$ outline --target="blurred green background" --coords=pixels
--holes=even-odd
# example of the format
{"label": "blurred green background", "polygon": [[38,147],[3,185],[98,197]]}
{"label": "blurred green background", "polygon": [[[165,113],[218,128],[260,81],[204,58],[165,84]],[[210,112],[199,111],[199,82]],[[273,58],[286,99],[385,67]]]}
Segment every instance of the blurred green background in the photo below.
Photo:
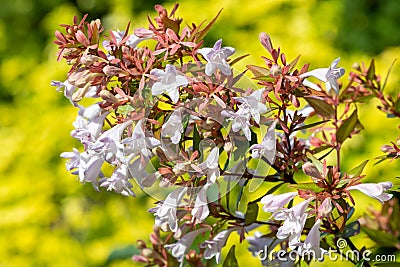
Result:
{"label": "blurred green background", "polygon": [[[167,8],[173,5],[173,1],[123,0],[4,0],[0,9],[0,147],[2,151],[0,155],[0,266],[138,266],[129,260],[117,261],[108,264],[107,259],[112,251],[135,244],[137,239],[147,240],[153,224],[153,216],[147,213],[147,209],[152,207],[154,200],[142,194],[134,199],[107,192],[98,193],[89,185],[82,185],[65,170],[65,161],[59,158],[60,153],[79,146],[69,135],[77,112],[62,95],[49,85],[51,80],[65,80],[68,69],[65,63],[56,61],[56,46],[52,43],[55,30],[60,29],[59,24],[72,22],[72,16],[88,13],[90,19],[101,18],[107,30],[124,29],[129,20],[134,27],[147,26],[146,14],[155,17],[154,4],[163,2]],[[302,53],[301,63],[311,62],[311,68],[325,67],[338,56],[342,57],[341,65],[348,71],[353,63],[362,61],[369,63],[371,56],[376,58],[377,71],[385,76],[392,61],[400,55],[400,0],[309,1],[291,0],[274,1],[234,0],[230,1],[194,0],[184,0],[181,4],[177,14],[189,23],[212,19],[220,9],[224,9],[218,21],[206,39],[209,44],[222,37],[224,45],[235,46],[238,55],[252,53],[238,68],[244,69],[245,64],[263,63],[259,56],[265,52],[258,41],[258,32],[265,31],[270,35],[275,46],[281,46],[289,60]],[[364,104],[361,120],[365,128],[364,133],[345,143],[343,159],[344,169],[349,169],[366,159],[373,159],[381,154],[379,147],[398,137],[397,121],[385,119],[385,115],[374,108],[377,103]],[[368,181],[396,180],[400,173],[400,160],[396,162],[385,162],[375,166],[370,163],[366,169]],[[387,87],[387,93],[400,90],[400,68],[398,63],[393,69]],[[366,206],[379,206],[377,201],[367,200],[359,214],[367,210]],[[240,253],[239,262],[246,262],[250,255]],[[365,245],[372,246],[373,241],[363,240]],[[241,244],[241,252],[245,251],[248,244]],[[253,259],[254,266],[259,265]]]}

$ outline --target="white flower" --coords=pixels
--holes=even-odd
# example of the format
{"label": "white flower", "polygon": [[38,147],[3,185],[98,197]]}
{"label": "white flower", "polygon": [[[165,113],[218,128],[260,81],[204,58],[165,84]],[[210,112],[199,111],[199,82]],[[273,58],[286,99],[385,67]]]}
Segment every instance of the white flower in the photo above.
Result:
{"label": "white flower", "polygon": [[204,258],[206,259],[210,259],[214,257],[216,257],[216,263],[219,264],[221,257],[221,251],[222,249],[225,245],[228,238],[232,232],[233,231],[237,229],[234,227],[222,231],[220,232],[210,240],[205,241],[204,243],[200,245],[202,247],[207,249],[204,252]]}
{"label": "white flower", "polygon": [[284,208],[274,213],[274,218],[277,220],[284,220],[284,222],[278,230],[277,234],[277,238],[282,239],[289,238],[289,247],[293,248],[297,244],[300,242],[301,233],[308,215],[305,211],[308,205],[314,198],[310,198],[310,199],[303,201],[289,209]]}
{"label": "white flower", "polygon": [[[335,94],[339,94],[339,87],[337,81],[340,77],[344,75],[345,71],[343,68],[336,68],[340,60],[340,58],[336,58],[331,64],[329,68],[323,68],[315,69],[313,70],[300,75],[299,77],[302,78],[306,78],[311,76],[316,78],[325,83],[327,91],[329,91],[332,89],[337,93]],[[309,81],[305,79],[303,82],[304,85],[316,90],[320,90],[320,88],[316,85]]]}
{"label": "white flower", "polygon": [[208,217],[209,213],[208,203],[207,196],[207,190],[210,184],[206,184],[206,185],[202,187],[198,190],[197,195],[194,206],[191,212],[194,221],[202,222],[203,221]]}
{"label": "white flower", "polygon": [[251,110],[247,107],[243,107],[245,108],[239,108],[237,112],[234,112],[230,110],[224,110],[221,112],[221,116],[228,117],[228,120],[232,120],[232,131],[235,132],[239,132],[241,129],[249,142],[251,139],[250,123],[249,121],[251,117]]}
{"label": "white flower", "polygon": [[310,230],[304,242],[299,244],[297,253],[301,256],[306,257],[309,255],[315,256],[315,258],[319,260],[323,260],[322,256],[323,256],[325,250],[320,247],[320,219],[317,219],[313,226]]}
{"label": "white flower", "polygon": [[178,109],[174,111],[173,112],[168,119],[168,121],[162,125],[161,135],[164,137],[169,136],[173,144],[178,144],[181,139],[182,134],[184,129],[183,130],[182,119],[182,115],[180,109]]}
{"label": "white flower", "polygon": [[165,70],[156,69],[150,70],[150,74],[157,77],[158,81],[153,84],[152,89],[152,95],[157,96],[166,93],[171,99],[173,103],[177,103],[179,99],[179,93],[178,88],[184,86],[188,85],[188,81],[186,77],[182,75],[177,75],[177,71],[175,66],[167,64]]}
{"label": "white flower", "polygon": [[198,165],[198,166],[203,172],[207,174],[207,178],[208,182],[213,183],[215,183],[217,178],[220,176],[219,165],[219,151],[218,147],[214,147],[210,152],[206,160]]}
{"label": "white flower", "polygon": [[66,164],[66,169],[70,171],[79,167],[80,163],[80,155],[79,151],[75,148],[74,147],[72,152],[64,152],[60,154],[60,157],[67,158],[69,159]]}
{"label": "white flower", "polygon": [[263,210],[266,212],[275,212],[279,210],[285,206],[288,202],[298,195],[298,193],[296,192],[290,192],[286,193],[277,195],[272,195],[272,194],[264,196],[261,200],[261,204],[263,204]]}
{"label": "white flower", "polygon": [[89,154],[89,153],[85,151],[85,152],[81,153],[80,161],[80,165],[78,171],[79,178],[80,182],[91,182],[95,189],[97,189],[97,178],[100,176],[101,172],[101,168],[104,162],[104,160],[102,156],[97,154]]}
{"label": "white flower", "polygon": [[183,266],[183,260],[185,255],[187,251],[190,247],[197,236],[207,230],[206,228],[200,228],[200,229],[193,231],[192,231],[185,235],[175,243],[166,245],[164,246],[167,250],[171,251],[171,254],[181,263],[180,266]]}
{"label": "white flower", "polygon": [[230,56],[235,52],[235,49],[231,47],[222,47],[222,38],[215,43],[213,48],[203,48],[198,50],[198,53],[202,54],[207,61],[206,67],[205,71],[206,75],[211,76],[215,71],[219,69],[224,74],[228,76],[232,74],[232,70],[226,60]]}
{"label": "white flower", "polygon": [[128,180],[130,179],[127,166],[126,165],[122,165],[118,167],[114,170],[114,171],[110,178],[103,178],[99,180],[100,186],[103,187],[107,188],[108,192],[112,190],[125,196],[135,196],[135,194],[132,190],[132,185]]}
{"label": "white flower", "polygon": [[260,122],[260,114],[265,114],[268,110],[265,104],[261,102],[262,95],[264,91],[264,89],[260,89],[253,92],[251,95],[243,97],[234,97],[235,100],[243,104],[239,105],[239,109],[247,109],[250,113],[256,123],[259,124]]}
{"label": "white flower", "polygon": [[268,130],[263,139],[261,144],[255,144],[250,147],[250,149],[252,152],[252,157],[255,158],[263,158],[263,157],[267,160],[269,164],[273,164],[274,162],[276,151],[276,147],[275,128],[276,122],[274,122],[268,129]]}
{"label": "white flower", "polygon": [[179,187],[170,193],[162,204],[157,210],[156,215],[155,213],[156,219],[156,225],[160,226],[165,223],[167,223],[167,224],[171,230],[171,231],[175,232],[178,230],[177,209],[181,202],[187,191],[187,187]]}
{"label": "white flower", "polygon": [[155,138],[151,136],[146,136],[143,130],[143,121],[141,120],[137,122],[137,123],[133,131],[132,137],[125,138],[122,142],[122,144],[126,145],[124,149],[124,153],[129,159],[133,159],[139,155],[148,158],[150,157],[151,153],[149,150],[154,148],[160,145],[160,141]]}
{"label": "white flower", "polygon": [[392,194],[385,193],[386,190],[390,189],[393,185],[391,182],[381,182],[379,183],[368,183],[360,184],[348,187],[347,190],[358,190],[367,195],[378,200],[383,203],[384,202],[392,198]]}
{"label": "white flower", "polygon": [[328,217],[332,210],[332,205],[330,197],[324,199],[324,200],[318,208],[318,214],[323,217]]}

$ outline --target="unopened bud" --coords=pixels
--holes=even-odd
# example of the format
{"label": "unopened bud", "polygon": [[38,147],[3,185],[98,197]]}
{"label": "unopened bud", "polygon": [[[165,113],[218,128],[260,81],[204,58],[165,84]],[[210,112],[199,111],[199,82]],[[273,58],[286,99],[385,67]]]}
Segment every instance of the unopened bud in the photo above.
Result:
{"label": "unopened bud", "polygon": [[127,72],[117,67],[108,65],[103,68],[103,72],[109,77],[114,76],[119,76],[121,75],[126,76],[127,74]]}
{"label": "unopened bud", "polygon": [[143,249],[146,248],[146,243],[142,240],[137,240],[137,245],[139,249]]}
{"label": "unopened bud", "polygon": [[101,90],[99,94],[100,97],[108,102],[115,104],[118,104],[119,102],[118,98],[111,93],[110,91],[106,90]]}
{"label": "unopened bud", "polygon": [[282,74],[282,70],[280,66],[276,64],[275,64],[271,67],[270,72],[273,76],[278,76]]}
{"label": "unopened bud", "polygon": [[305,174],[314,178],[321,179],[323,178],[320,173],[318,169],[314,164],[310,162],[306,162],[302,167],[303,171]]}
{"label": "unopened bud", "polygon": [[153,250],[148,248],[144,248],[143,250],[142,248],[141,254],[145,257],[149,258],[153,256]]}
{"label": "unopened bud", "polygon": [[147,258],[141,255],[135,255],[130,258],[134,261],[142,263],[148,263],[149,261]]}
{"label": "unopened bud", "polygon": [[226,142],[224,145],[224,150],[228,153],[232,153],[234,149],[234,147],[232,143],[233,142]]}
{"label": "unopened bud", "polygon": [[328,217],[332,210],[332,205],[331,200],[328,196],[328,198],[325,198],[321,205],[318,208],[318,214],[322,217]]}

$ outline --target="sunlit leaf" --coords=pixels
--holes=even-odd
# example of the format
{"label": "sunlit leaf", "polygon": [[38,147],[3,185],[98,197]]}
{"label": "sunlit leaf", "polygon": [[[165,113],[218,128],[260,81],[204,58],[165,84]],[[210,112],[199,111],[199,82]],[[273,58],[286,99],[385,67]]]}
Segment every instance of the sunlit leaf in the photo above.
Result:
{"label": "sunlit leaf", "polygon": [[312,108],[314,109],[317,114],[325,118],[333,118],[334,116],[334,108],[329,104],[324,101],[324,100],[316,98],[310,97],[305,97],[305,99]]}
{"label": "sunlit leaf", "polygon": [[258,204],[256,203],[249,203],[249,206],[248,204],[245,216],[245,224],[248,225],[256,221],[257,219],[259,208]]}
{"label": "sunlit leaf", "polygon": [[342,143],[350,136],[351,132],[355,129],[358,122],[358,117],[357,110],[354,110],[352,114],[345,120],[339,128],[336,134],[336,140],[338,143]]}
{"label": "sunlit leaf", "polygon": [[395,236],[389,233],[387,233],[383,231],[371,229],[364,227],[361,229],[375,242],[380,246],[387,247],[395,247],[395,245],[399,242]]}
{"label": "sunlit leaf", "polygon": [[346,173],[351,177],[357,177],[361,175],[366,165],[369,161],[370,160],[366,160],[360,164],[349,171]]}
{"label": "sunlit leaf", "polygon": [[235,245],[233,245],[230,249],[226,258],[224,261],[222,266],[225,267],[239,267],[238,262],[235,255]]}

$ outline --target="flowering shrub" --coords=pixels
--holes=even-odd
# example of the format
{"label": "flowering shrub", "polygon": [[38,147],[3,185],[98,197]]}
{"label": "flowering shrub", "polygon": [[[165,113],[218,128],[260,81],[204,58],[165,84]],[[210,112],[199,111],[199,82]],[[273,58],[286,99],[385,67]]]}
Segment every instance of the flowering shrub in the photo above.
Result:
{"label": "flowering shrub", "polygon": [[[211,260],[221,263],[221,251],[231,234],[239,234],[241,242],[247,239],[253,256],[259,256],[263,265],[278,264],[277,259],[262,257],[266,246],[269,250],[280,249],[299,256],[296,261],[310,262],[305,257],[321,260],[328,248],[337,248],[339,239],[344,239],[351,245],[350,237],[360,233],[360,222],[353,216],[356,205],[351,193],[357,190],[383,203],[391,199],[395,190],[391,182],[362,183],[367,160],[349,170],[341,170],[341,150],[345,142],[364,129],[357,114],[361,103],[371,98],[378,98],[383,105],[379,108],[391,117],[400,117],[399,98],[395,100],[383,94],[380,76],[375,73],[374,60],[368,67],[356,65],[345,84],[341,78],[346,72],[339,65],[339,57],[327,67],[310,70],[308,64],[298,67],[299,57],[289,61],[280,49],[274,47],[267,33],[260,33],[259,39],[266,52],[264,66],[250,65],[239,72],[232,67],[247,55],[237,55],[233,47],[224,46],[221,38],[211,47],[204,46],[204,39],[219,15],[208,23],[182,25],[182,19],[175,17],[176,5],[170,13],[161,6],[156,5],[158,16],[149,22],[148,28],[138,28],[129,34],[129,24],[124,31],[112,31],[101,43],[103,28],[100,20],[86,22],[86,15],[80,22],[75,17],[73,25],[62,25],[64,31],[55,33],[59,50],[58,58],[64,58],[71,67],[66,82],[52,82],[79,111],[71,135],[82,143],[82,151],[74,148],[72,152],[65,152],[60,155],[68,159],[66,167],[83,183],[91,183],[96,190],[105,189],[134,198],[140,188],[158,201],[150,212],[155,216],[154,231],[150,236],[151,246],[139,241],[140,255],[134,255],[132,260],[159,266],[171,266],[188,263],[192,266],[207,266]],[[397,158],[400,154],[398,144],[394,142],[381,148],[387,154],[380,159]],[[224,261],[224,266],[238,266],[233,245]],[[291,257],[287,263],[294,265],[295,261]],[[256,229],[254,236],[247,234]]]}

